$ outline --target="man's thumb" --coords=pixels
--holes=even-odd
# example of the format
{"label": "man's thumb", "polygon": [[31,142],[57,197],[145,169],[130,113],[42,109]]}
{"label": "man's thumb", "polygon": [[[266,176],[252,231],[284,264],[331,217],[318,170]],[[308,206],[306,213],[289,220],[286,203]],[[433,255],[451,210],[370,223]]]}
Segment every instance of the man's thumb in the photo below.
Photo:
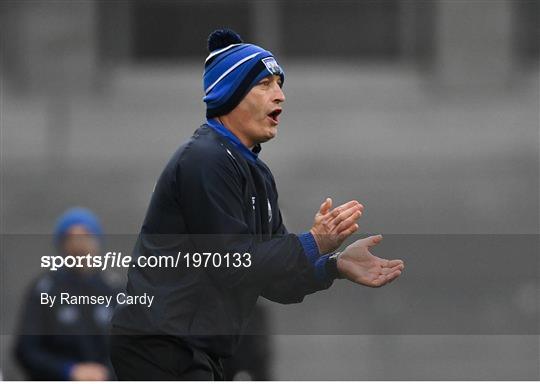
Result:
{"label": "man's thumb", "polygon": [[366,242],[366,246],[369,247],[375,246],[377,245],[382,241],[383,237],[383,236],[379,234],[377,235],[371,236],[364,239]]}
{"label": "man's thumb", "polygon": [[324,202],[321,204],[319,212],[324,215],[324,214],[328,213],[328,212],[332,206],[332,199],[330,198],[326,198]]}

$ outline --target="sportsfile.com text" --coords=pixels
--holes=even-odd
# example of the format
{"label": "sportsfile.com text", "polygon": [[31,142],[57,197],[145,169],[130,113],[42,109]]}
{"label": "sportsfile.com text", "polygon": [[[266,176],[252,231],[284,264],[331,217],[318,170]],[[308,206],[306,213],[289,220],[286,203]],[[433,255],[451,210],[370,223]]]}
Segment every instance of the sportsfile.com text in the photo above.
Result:
{"label": "sportsfile.com text", "polygon": [[103,271],[109,268],[149,267],[150,268],[176,268],[184,266],[188,268],[250,268],[252,259],[250,253],[224,253],[200,252],[188,253],[178,252],[177,256],[167,255],[141,255],[135,258],[130,255],[123,255],[122,252],[108,252],[104,255],[79,255],[75,256],[71,255],[64,256],[56,255],[45,255],[41,256],[41,268],[49,269],[51,271],[55,271],[61,268],[91,268],[98,269]]}

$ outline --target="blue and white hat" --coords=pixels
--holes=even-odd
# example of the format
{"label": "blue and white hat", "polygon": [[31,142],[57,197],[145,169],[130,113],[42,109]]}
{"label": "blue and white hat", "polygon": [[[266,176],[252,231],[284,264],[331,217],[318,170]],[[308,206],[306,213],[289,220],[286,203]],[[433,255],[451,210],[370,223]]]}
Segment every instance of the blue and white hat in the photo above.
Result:
{"label": "blue and white hat", "polygon": [[244,43],[238,34],[230,29],[215,30],[208,38],[208,49],[210,53],[205,62],[205,70],[203,78],[203,83],[205,95],[203,99],[207,106],[206,118],[211,118],[227,114],[236,107],[253,86],[257,84],[261,79],[270,75],[280,75],[283,85],[284,77],[284,72],[274,57],[272,53],[256,45]]}

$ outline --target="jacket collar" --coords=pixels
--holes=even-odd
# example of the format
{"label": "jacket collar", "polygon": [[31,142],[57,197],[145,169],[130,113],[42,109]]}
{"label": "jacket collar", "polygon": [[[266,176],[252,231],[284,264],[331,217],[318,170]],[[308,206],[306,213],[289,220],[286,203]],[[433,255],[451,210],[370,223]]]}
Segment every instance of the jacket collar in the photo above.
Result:
{"label": "jacket collar", "polygon": [[245,158],[250,161],[255,162],[257,161],[261,148],[260,144],[256,144],[252,151],[248,148],[229,130],[216,119],[208,119],[207,124],[218,133],[228,139]]}

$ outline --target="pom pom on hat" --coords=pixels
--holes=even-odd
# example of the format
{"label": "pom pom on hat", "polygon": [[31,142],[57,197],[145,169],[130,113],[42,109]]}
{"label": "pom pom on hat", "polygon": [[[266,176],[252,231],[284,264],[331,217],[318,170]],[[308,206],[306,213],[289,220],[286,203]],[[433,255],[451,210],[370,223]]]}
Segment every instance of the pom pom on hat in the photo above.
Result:
{"label": "pom pom on hat", "polygon": [[211,33],[208,38],[208,51],[211,52],[221,48],[224,48],[232,44],[236,44],[243,43],[243,41],[239,35],[234,31],[230,29],[219,29]]}

